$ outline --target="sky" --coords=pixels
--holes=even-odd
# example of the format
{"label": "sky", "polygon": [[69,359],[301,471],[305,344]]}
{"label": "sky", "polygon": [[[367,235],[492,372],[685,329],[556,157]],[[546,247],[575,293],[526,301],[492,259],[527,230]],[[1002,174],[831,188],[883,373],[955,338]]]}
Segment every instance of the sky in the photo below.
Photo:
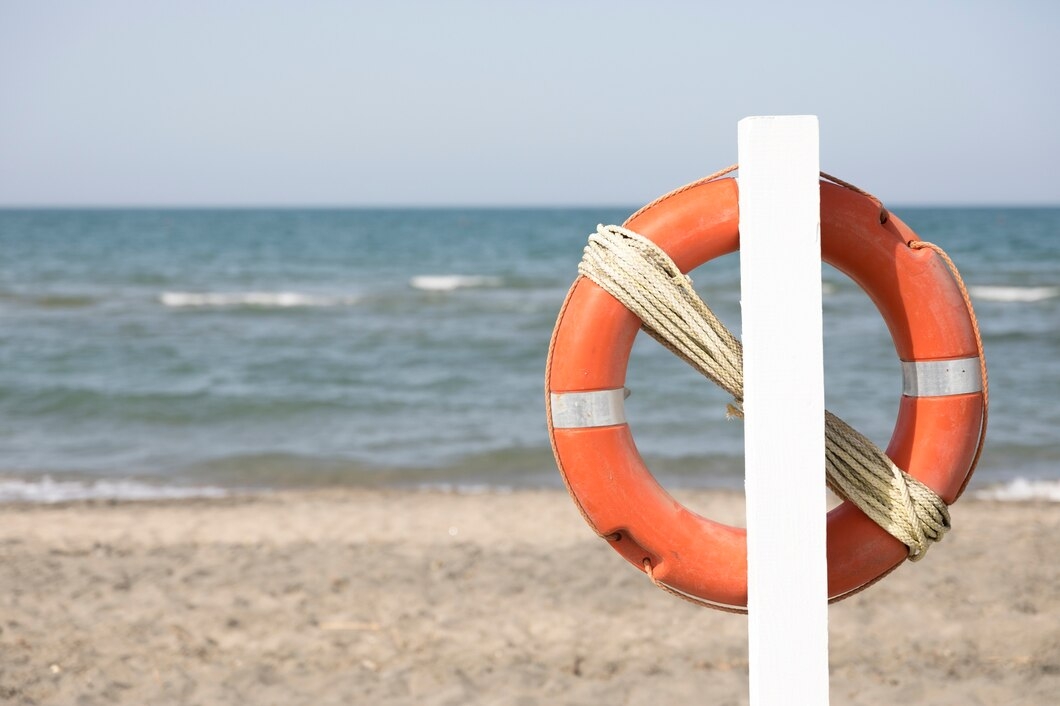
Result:
{"label": "sky", "polygon": [[737,122],[751,115],[811,114],[819,116],[822,169],[871,191],[890,204],[1060,204],[1060,3],[1048,0],[883,2],[642,2],[461,0],[428,2],[216,1],[0,1],[0,206],[238,206],[635,205],[736,161]]}

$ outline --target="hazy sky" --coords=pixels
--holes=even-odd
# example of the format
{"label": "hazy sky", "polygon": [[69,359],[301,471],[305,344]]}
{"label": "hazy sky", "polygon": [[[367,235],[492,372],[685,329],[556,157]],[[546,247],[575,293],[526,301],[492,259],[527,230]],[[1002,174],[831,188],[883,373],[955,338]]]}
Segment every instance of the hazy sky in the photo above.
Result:
{"label": "hazy sky", "polygon": [[1060,203],[1060,3],[1048,0],[879,2],[577,2],[478,0],[422,2],[209,1],[43,2],[0,0],[0,205],[138,205],[641,204],[664,191],[736,160],[736,122],[747,115],[816,114],[821,120],[822,167],[895,203]]}

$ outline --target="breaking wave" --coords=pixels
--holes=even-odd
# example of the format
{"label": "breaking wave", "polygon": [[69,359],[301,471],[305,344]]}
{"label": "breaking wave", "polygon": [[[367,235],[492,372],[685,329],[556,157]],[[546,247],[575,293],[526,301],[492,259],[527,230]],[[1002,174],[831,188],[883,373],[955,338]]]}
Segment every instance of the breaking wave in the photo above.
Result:
{"label": "breaking wave", "polygon": [[1017,478],[1003,485],[992,486],[975,492],[974,496],[980,499],[1003,501],[1023,501],[1042,500],[1054,502],[1060,502],[1060,480],[1030,480],[1022,478]]}
{"label": "breaking wave", "polygon": [[971,286],[969,291],[973,298],[987,301],[1021,303],[1045,301],[1060,296],[1060,287],[1054,286]]}
{"label": "breaking wave", "polygon": [[327,307],[349,306],[357,303],[359,298],[351,296],[334,296],[314,295],[296,292],[222,292],[208,293],[186,292],[163,292],[158,299],[165,307],[180,308],[272,308]]}
{"label": "breaking wave", "polygon": [[12,479],[0,479],[0,502],[53,503],[87,500],[155,500],[201,498],[217,498],[227,496],[229,492],[221,488],[210,486],[188,487],[150,484],[126,479],[103,479],[90,482],[74,480],[56,480],[46,476],[34,480]]}
{"label": "breaking wave", "polygon": [[499,277],[480,275],[419,275],[411,278],[409,284],[414,289],[432,292],[448,292],[460,289],[497,287],[501,285],[503,280]]}

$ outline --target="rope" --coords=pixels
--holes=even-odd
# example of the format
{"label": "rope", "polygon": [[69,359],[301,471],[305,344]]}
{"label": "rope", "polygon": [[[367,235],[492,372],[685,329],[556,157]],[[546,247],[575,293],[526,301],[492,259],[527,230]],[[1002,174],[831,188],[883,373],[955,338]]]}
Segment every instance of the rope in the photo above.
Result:
{"label": "rope", "polygon": [[889,218],[889,212],[879,199],[870,193],[850,183],[822,171],[820,176],[834,183],[864,196],[871,200],[880,209],[879,216],[880,223],[883,224],[887,222]]}
{"label": "rope", "polygon": [[[578,271],[604,289],[640,318],[646,332],[734,397],[728,409],[731,416],[742,416],[743,390],[742,344],[718,319],[693,289],[690,277],[684,275],[666,253],[647,238],[620,226],[600,226],[590,238]],[[894,465],[881,449],[833,414],[826,412],[826,482],[833,491],[856,505],[886,531],[907,546],[910,560],[922,559],[932,542],[939,541],[951,525],[947,505],[929,488]]]}
{"label": "rope", "polygon": [[725,612],[740,614],[747,614],[747,607],[737,606],[732,606],[707,600],[685,593],[666,584],[657,579],[654,575],[654,568],[650,559],[646,558],[642,562],[642,567],[652,583],[658,588],[676,597],[701,607],[708,607]]}
{"label": "rope", "polygon": [[[676,188],[657,198],[653,201],[643,206],[626,219],[627,224],[644,212],[678,194],[696,187],[704,183],[712,181],[738,170],[739,164],[733,164],[711,174]],[[867,197],[876,204],[880,211],[879,215],[880,223],[886,223],[889,218],[889,213],[880,200],[872,194],[852,184],[822,171],[819,176],[829,181]]]}
{"label": "rope", "polygon": [[657,198],[653,201],[643,206],[626,219],[627,223],[631,221],[644,212],[678,194],[698,186],[704,183],[712,181],[735,171],[739,168],[739,164],[733,164],[714,173],[678,187]]}
{"label": "rope", "polygon": [[955,264],[945,251],[940,246],[924,241],[911,241],[908,246],[914,249],[928,249],[933,251],[943,259],[958,286],[970,317],[977,348],[977,354],[980,360],[981,379],[983,399],[983,414],[977,448],[964,483],[958,492],[955,499],[962,495],[980,459],[983,450],[988,422],[989,390],[989,384],[984,349],[980,330],[968,290]]}

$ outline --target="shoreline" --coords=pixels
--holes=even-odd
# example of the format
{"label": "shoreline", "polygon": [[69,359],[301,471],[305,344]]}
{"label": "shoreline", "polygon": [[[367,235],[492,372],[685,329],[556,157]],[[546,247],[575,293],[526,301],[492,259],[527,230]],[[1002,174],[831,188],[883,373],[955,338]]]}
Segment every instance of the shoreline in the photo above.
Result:
{"label": "shoreline", "polygon": [[[480,482],[445,481],[412,483],[362,482],[357,481],[247,486],[227,484],[188,483],[187,479],[158,477],[128,476],[101,477],[81,474],[44,474],[38,475],[0,474],[0,508],[28,504],[54,505],[81,502],[152,502],[159,501],[249,497],[274,493],[334,492],[430,492],[468,494],[502,494],[526,492],[563,492],[562,482],[558,474],[552,477],[553,483],[525,483],[503,484]],[[1023,502],[1028,501],[1060,502],[1060,478],[1015,477],[994,482],[973,481],[963,499]],[[715,485],[692,485],[669,482],[674,479],[661,478],[660,482],[672,493],[742,493],[742,485],[719,483]]]}
{"label": "shoreline", "polygon": [[[723,704],[747,704],[746,618],[694,607],[658,590],[593,534],[563,490],[518,490],[503,492],[330,488],[193,499],[4,505],[0,537],[0,697],[13,703],[554,704],[596,703],[649,704],[701,701]],[[919,564],[906,563],[882,582],[830,607],[831,692],[834,703],[1048,704],[1060,690],[1060,565],[1060,507],[1047,501],[1003,502],[964,498],[952,507],[954,529]],[[694,510],[720,521],[738,523],[743,515],[741,492],[679,490],[674,494]]]}

